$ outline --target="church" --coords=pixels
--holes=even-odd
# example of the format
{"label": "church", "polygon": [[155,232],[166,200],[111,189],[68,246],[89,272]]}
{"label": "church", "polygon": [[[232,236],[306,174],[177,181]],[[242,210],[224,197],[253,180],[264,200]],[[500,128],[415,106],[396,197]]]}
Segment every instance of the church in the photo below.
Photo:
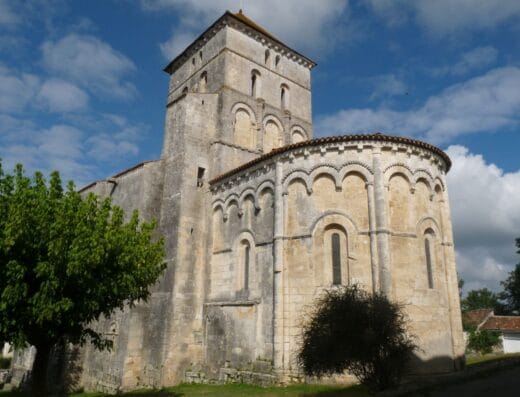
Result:
{"label": "church", "polygon": [[144,219],[156,219],[166,243],[167,271],[154,287],[149,301],[98,322],[97,328],[114,341],[114,350],[101,352],[87,345],[81,354],[82,382],[85,389],[111,392],[146,387],[162,387],[184,382],[241,382],[267,384],[302,380],[296,360],[303,321],[315,298],[326,289],[356,283],[369,291],[380,291],[404,306],[410,332],[417,337],[417,372],[445,372],[461,369],[464,352],[458,287],[446,177],[452,163],[443,151],[423,141],[377,133],[338,136],[313,139],[311,100],[311,70],[317,65],[310,59],[291,48],[241,13],[226,12],[163,69],[170,75],[166,107],[164,142],[160,159],[143,163],[83,188],[81,193],[108,196],[128,212],[137,208]]}

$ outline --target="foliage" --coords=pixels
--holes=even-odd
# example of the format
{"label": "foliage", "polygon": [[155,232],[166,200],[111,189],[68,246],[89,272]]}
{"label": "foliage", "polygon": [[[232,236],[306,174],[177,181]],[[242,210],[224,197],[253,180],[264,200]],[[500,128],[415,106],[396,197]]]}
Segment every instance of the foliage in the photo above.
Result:
{"label": "foliage", "polygon": [[463,293],[463,289],[465,282],[465,280],[460,277],[459,273],[457,273],[458,285],[459,294],[459,298],[461,298]]}
{"label": "foliage", "polygon": [[154,283],[165,268],[163,261],[163,239],[154,239],[155,223],[140,223],[138,213],[134,212],[126,224],[123,211],[111,203],[110,199],[102,200],[91,194],[83,200],[71,182],[64,192],[58,172],[53,172],[48,183],[40,172],[32,178],[26,176],[21,165],[16,166],[14,175],[4,174],[0,165],[0,340],[6,340],[17,348],[34,345],[37,351],[33,372],[34,378],[45,377],[46,356],[54,345],[64,342],[83,343],[90,339],[100,349],[111,347],[111,342],[88,325],[103,316],[109,316],[116,310],[148,298],[150,285]]}
{"label": "foliage", "polygon": [[[507,310],[511,313],[520,314],[520,263],[516,265],[514,270],[510,272],[508,278],[504,281],[500,283],[504,289],[503,294],[502,292],[501,297],[506,303]],[[520,254],[520,238],[517,238],[516,241],[517,253]]]}
{"label": "foliage", "polygon": [[315,309],[309,321],[304,325],[302,346],[298,358],[305,374],[318,376],[335,374],[348,371],[357,377],[361,383],[373,390],[382,390],[397,385],[405,370],[411,354],[416,347],[413,341],[406,332],[404,315],[400,306],[389,301],[384,295],[378,293],[371,295],[354,285],[352,286],[335,288],[326,292],[316,303]]}
{"label": "foliage", "polygon": [[463,312],[472,310],[481,309],[492,309],[500,311],[499,295],[493,292],[486,288],[481,288],[483,289],[469,291],[466,298],[462,299],[461,303],[461,307]]}
{"label": "foliage", "polygon": [[0,357],[0,369],[9,369],[11,364],[11,358],[9,357]]}
{"label": "foliage", "polygon": [[485,330],[477,330],[476,327],[471,327],[467,329],[468,335],[468,348],[473,351],[477,352],[481,354],[488,354],[492,352],[494,346],[498,344],[500,340],[499,333],[491,331]]}

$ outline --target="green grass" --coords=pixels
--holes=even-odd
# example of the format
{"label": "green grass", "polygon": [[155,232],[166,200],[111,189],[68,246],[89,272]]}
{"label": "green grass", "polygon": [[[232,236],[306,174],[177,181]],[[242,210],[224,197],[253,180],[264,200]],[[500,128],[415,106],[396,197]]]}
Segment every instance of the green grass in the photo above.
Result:
{"label": "green grass", "polygon": [[[143,390],[123,394],[123,396],[134,397],[233,397],[311,397],[365,397],[370,395],[364,387],[357,385],[350,386],[316,385],[293,385],[286,387],[271,387],[265,388],[249,385],[192,385],[184,384],[172,388],[164,389],[159,391]],[[71,397],[105,397],[105,394],[95,393],[81,393],[72,395]],[[19,394],[3,392],[0,391],[0,397],[19,397],[24,396]]]}
{"label": "green grass", "polygon": [[520,357],[520,353],[512,353],[508,354],[500,353],[490,353],[492,354],[480,355],[472,355],[466,357],[466,364],[469,366],[486,362],[495,361],[506,360],[511,358]]}

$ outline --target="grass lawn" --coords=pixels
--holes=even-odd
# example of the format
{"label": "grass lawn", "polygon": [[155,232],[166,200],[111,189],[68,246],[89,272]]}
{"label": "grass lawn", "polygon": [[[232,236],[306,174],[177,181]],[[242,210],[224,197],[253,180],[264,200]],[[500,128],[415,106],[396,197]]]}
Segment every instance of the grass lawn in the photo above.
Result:
{"label": "grass lawn", "polygon": [[472,355],[466,357],[466,364],[469,366],[477,364],[484,362],[494,361],[498,361],[516,357],[520,357],[520,353],[512,353],[508,354],[500,353],[490,353],[492,354],[478,355]]}
{"label": "grass lawn", "polygon": [[[293,385],[286,387],[273,387],[265,388],[248,385],[190,385],[186,384],[158,391],[143,390],[124,394],[123,396],[134,397],[142,396],[147,397],[236,397],[244,396],[251,397],[343,397],[365,397],[370,395],[364,387],[358,385],[350,386],[303,385]],[[73,395],[70,397],[103,397],[107,395],[99,393],[82,393]],[[0,397],[19,397],[24,395],[14,393],[0,392]]]}

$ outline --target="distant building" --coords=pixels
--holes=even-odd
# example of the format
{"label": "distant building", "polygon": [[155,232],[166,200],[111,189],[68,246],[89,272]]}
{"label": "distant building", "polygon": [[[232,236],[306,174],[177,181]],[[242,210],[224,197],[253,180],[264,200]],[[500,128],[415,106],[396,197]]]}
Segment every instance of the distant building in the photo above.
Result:
{"label": "distant building", "polygon": [[476,326],[478,330],[482,330],[495,331],[501,334],[503,353],[515,353],[520,352],[520,316],[495,316],[493,309],[479,309],[470,311],[463,314],[463,320],[465,324]]}

